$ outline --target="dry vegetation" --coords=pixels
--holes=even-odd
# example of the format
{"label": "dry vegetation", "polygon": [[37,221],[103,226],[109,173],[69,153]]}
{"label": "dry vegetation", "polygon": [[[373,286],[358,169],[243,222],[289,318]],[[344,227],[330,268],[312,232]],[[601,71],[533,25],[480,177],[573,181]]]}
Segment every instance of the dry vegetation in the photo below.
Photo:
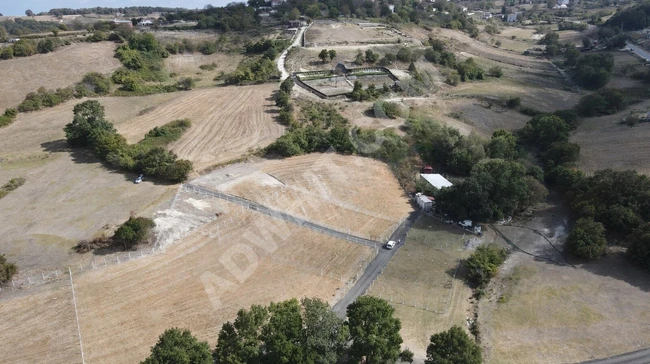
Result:
{"label": "dry vegetation", "polygon": [[650,328],[647,324],[650,314],[650,283],[647,274],[627,265],[618,253],[594,263],[582,265],[579,269],[557,266],[524,258],[508,274],[500,276],[496,283],[505,286],[500,304],[496,295],[482,301],[480,315],[483,343],[487,350],[488,363],[525,363],[576,362],[606,357],[650,346]]}
{"label": "dry vegetation", "polygon": [[399,38],[402,42],[407,43],[414,40],[409,38],[401,36],[387,28],[363,28],[353,23],[338,23],[320,23],[312,25],[305,34],[305,42],[316,47],[325,47],[335,45],[350,45],[373,44],[397,43]]}
{"label": "dry vegetation", "polygon": [[[373,250],[367,247],[323,236],[309,230],[291,225],[221,202],[194,196],[191,203],[206,210],[221,212],[219,217],[167,249],[165,253],[87,272],[75,276],[75,287],[86,360],[92,362],[131,363],[143,360],[160,333],[172,326],[188,328],[201,339],[214,345],[222,323],[233,318],[239,308],[297,297],[316,296],[330,302],[337,300],[346,281],[356,275],[359,265],[370,258]],[[34,350],[19,350],[37,344],[29,334],[21,332],[23,325],[15,325],[12,335],[22,339],[21,347],[6,347],[3,357],[13,359],[6,363],[22,363]],[[28,315],[33,311],[27,302],[43,297],[48,293],[39,293],[29,297],[20,297],[9,301],[12,315]],[[55,338],[64,336],[75,324],[62,317],[52,317],[53,328],[43,332]],[[229,248],[239,253],[231,256],[233,263],[251,274],[240,283],[223,263],[227,260]],[[237,286],[223,293],[219,284],[208,279],[218,277],[228,280]],[[264,237],[266,246],[258,246],[246,239],[247,233]],[[255,255],[256,263],[245,259],[244,250]],[[199,232],[214,231],[218,228],[220,238]],[[71,353],[63,362],[72,362],[79,359]],[[217,295],[211,296],[207,293],[213,287]],[[216,305],[212,297],[218,298],[221,305]],[[3,318],[9,313],[0,308]],[[273,235],[277,228],[281,235]],[[271,241],[278,245],[274,250]]]}
{"label": "dry vegetation", "polygon": [[[197,87],[211,86],[215,84],[214,78],[220,75],[222,72],[227,74],[234,71],[239,63],[243,58],[243,56],[236,54],[215,53],[211,55],[205,55],[198,53],[191,53],[187,54],[182,54],[170,55],[165,61],[165,65],[168,71],[176,75],[172,80],[177,80],[181,78],[188,77],[195,79]],[[214,65],[214,69],[210,70],[203,70],[199,68],[201,65]]]}
{"label": "dry vegetation", "polygon": [[51,53],[34,55],[29,57],[0,61],[0,89],[2,93],[0,100],[0,110],[10,107],[15,107],[21,102],[29,92],[34,92],[40,87],[51,89],[67,87],[81,80],[84,74],[90,72],[110,73],[121,66],[120,61],[113,57],[116,44],[110,42],[101,42],[97,43],[74,43],[70,46],[62,47]]}
{"label": "dry vegetation", "polygon": [[464,241],[472,236],[465,236],[463,231],[426,216],[420,218],[409,234],[405,242],[367,293],[388,300],[396,309],[396,316],[402,321],[402,334],[404,345],[408,347],[422,360],[425,356],[429,338],[432,334],[449,329],[453,325],[465,326],[470,304],[468,299],[472,292],[460,277],[462,272],[454,279],[454,275],[460,259],[467,257],[471,253],[463,248]]}
{"label": "dry vegetation", "polygon": [[259,162],[233,165],[200,178],[195,183],[243,197],[270,207],[323,224],[331,226],[336,229],[375,239],[388,233],[393,233],[390,229],[412,209],[407,197],[385,164],[372,159],[334,154],[312,154],[280,160],[267,160]]}
{"label": "dry vegetation", "polygon": [[[650,135],[650,123],[641,123],[631,127],[620,124],[624,116],[628,114],[629,110],[617,114],[599,117],[584,118],[571,140],[581,146],[580,168],[589,174],[598,170],[608,168],[620,170],[633,169],[646,174],[650,174],[650,146],[648,142]],[[650,100],[632,106],[629,108],[644,111],[650,106]]]}
{"label": "dry vegetation", "polygon": [[191,91],[179,94],[179,96],[143,115],[117,126],[118,132],[124,135],[130,143],[142,139],[145,133],[156,126],[160,126],[175,119],[188,118],[193,122],[192,126],[179,141],[174,143],[171,148],[180,158],[189,159],[194,163],[195,170],[199,171],[213,165],[237,158],[254,149],[264,147],[276,140],[284,131],[284,127],[275,122],[274,117],[275,110],[273,92],[278,86],[274,84],[239,87],[213,88]]}

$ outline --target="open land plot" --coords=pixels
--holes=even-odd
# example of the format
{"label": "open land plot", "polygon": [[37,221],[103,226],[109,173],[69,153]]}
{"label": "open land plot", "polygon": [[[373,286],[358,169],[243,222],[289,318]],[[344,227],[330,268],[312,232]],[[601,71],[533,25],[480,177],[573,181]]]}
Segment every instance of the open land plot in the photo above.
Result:
{"label": "open land plot", "polygon": [[35,92],[40,86],[49,89],[55,89],[70,86],[81,80],[84,74],[88,72],[110,73],[122,65],[114,56],[114,52],[116,45],[112,42],[101,42],[97,43],[74,43],[69,46],[62,47],[51,53],[34,55],[29,57],[0,61],[0,87],[3,91],[0,100],[0,109],[17,106],[29,92]]}
{"label": "open land plot", "polygon": [[[359,50],[365,53],[366,50],[370,49],[374,52],[379,54],[381,59],[387,53],[395,54],[399,49],[399,45],[382,45],[378,46],[360,45],[358,46],[348,46],[344,47],[338,46],[331,46],[327,49],[332,49],[336,50],[337,54],[334,60],[330,62],[324,63],[318,58],[321,48],[294,48],[287,57],[286,62],[286,67],[289,72],[299,72],[323,70],[332,70],[338,62],[343,63],[349,68],[360,67],[353,64]],[[407,69],[409,64],[400,62],[396,62],[388,68],[396,68]]]}
{"label": "open land plot", "polygon": [[464,242],[473,236],[464,234],[462,230],[424,215],[418,220],[399,250],[371,287],[367,294],[388,300],[396,310],[396,316],[402,321],[402,334],[404,345],[412,350],[419,359],[424,359],[429,338],[432,334],[446,330],[454,325],[465,326],[470,305],[468,299],[471,295],[471,289],[455,274],[461,259],[465,258],[471,253],[464,248]]}
{"label": "open land plot", "polygon": [[[79,257],[70,250],[81,239],[87,239],[105,231],[104,225],[113,226],[127,220],[130,211],[144,215],[172,197],[175,188],[146,182],[142,186],[131,183],[134,176],[117,172],[108,168],[97,159],[81,150],[69,150],[65,144],[63,126],[72,120],[72,108],[78,101],[71,102],[28,114],[20,114],[13,124],[0,129],[0,136],[4,141],[0,146],[0,184],[20,176],[26,179],[26,183],[0,200],[0,233],[4,238],[0,244],[0,250],[23,271],[58,268]],[[173,94],[128,98],[101,98],[100,103],[106,107],[107,117],[120,123],[173,96]]]}
{"label": "open land plot", "polygon": [[553,265],[524,258],[505,274],[501,274],[489,287],[502,286],[500,290],[480,300],[479,318],[485,355],[487,363],[572,363],[615,355],[650,346],[650,328],[647,324],[650,314],[650,283],[647,274],[627,265],[619,254],[610,255],[596,262],[582,265],[577,269]]}
{"label": "open land plot", "polygon": [[401,36],[387,28],[368,28],[361,27],[354,23],[335,22],[333,23],[318,23],[314,24],[308,28],[305,34],[305,42],[316,47],[339,45],[398,43],[398,39],[408,44],[410,38]]}
{"label": "open land plot", "polygon": [[238,158],[254,149],[266,147],[284,133],[284,128],[274,120],[275,109],[273,93],[278,87],[274,84],[239,87],[224,87],[196,90],[183,93],[178,97],[157,107],[150,112],[117,126],[118,132],[125,136],[129,142],[133,143],[143,138],[148,130],[176,119],[189,118],[194,124],[180,139],[169,148],[181,158],[192,160],[196,172],[219,163]]}
{"label": "open land plot", "polygon": [[[628,114],[629,109],[620,113],[612,115],[582,119],[581,124],[571,137],[571,141],[579,144],[581,148],[579,168],[589,174],[601,169],[610,168],[618,170],[633,169],[641,173],[650,174],[650,146],[648,142],[650,135],[650,123],[640,123],[632,127],[620,124],[624,116]],[[644,111],[650,106],[650,101],[644,101],[629,108]]]}
{"label": "open land plot", "polygon": [[[210,86],[215,84],[214,78],[220,74],[233,72],[237,67],[243,56],[238,54],[215,53],[210,55],[206,55],[199,53],[187,53],[183,54],[170,55],[165,61],[165,66],[169,72],[176,74],[172,79],[172,83],[180,79],[187,77],[195,79],[198,87]],[[216,67],[212,70],[203,70],[198,67],[204,65],[212,65],[213,63]]]}
{"label": "open land plot", "polygon": [[[405,119],[400,117],[393,119],[386,117],[376,117],[374,110],[375,102],[357,102],[353,103],[337,103],[336,105],[341,108],[340,113],[354,125],[366,129],[374,129],[381,130],[389,128],[393,129],[398,134],[404,134],[397,128],[404,124]],[[408,108],[405,104],[396,100],[393,102],[399,103],[405,113]]]}
{"label": "open land plot", "polygon": [[[219,217],[167,248],[164,253],[98,269],[75,275],[75,288],[86,361],[92,362],[131,363],[143,360],[164,330],[174,326],[190,329],[200,340],[206,340],[214,347],[222,323],[234,318],[238,310],[254,304],[264,304],[296,297],[318,297],[332,304],[341,296],[348,280],[356,278],[360,267],[372,257],[374,250],[368,247],[324,236],[296,225],[286,225],[282,222],[220,201],[194,196],[191,203],[207,211],[219,211]],[[12,304],[14,314],[19,315],[31,311],[24,298],[17,298]],[[23,339],[25,347],[33,347],[32,337],[20,331],[24,326],[18,325],[9,332]],[[58,324],[49,335],[60,335],[59,331],[68,330],[68,322],[55,317],[51,321]],[[22,363],[31,350],[20,353],[9,347],[10,357],[17,359],[6,363]]]}
{"label": "open land plot", "polygon": [[279,160],[264,160],[257,162],[232,165],[199,178],[194,183],[213,189],[237,195],[256,202],[336,229],[372,239],[386,238],[396,226],[412,209],[408,199],[386,164],[367,158],[326,153],[328,154],[312,154]]}
{"label": "open land plot", "polygon": [[62,280],[52,284],[35,295],[23,295],[12,300],[0,300],[0,310],[3,318],[0,322],[0,349],[3,363],[81,363],[81,354],[77,329],[71,288],[68,280]]}

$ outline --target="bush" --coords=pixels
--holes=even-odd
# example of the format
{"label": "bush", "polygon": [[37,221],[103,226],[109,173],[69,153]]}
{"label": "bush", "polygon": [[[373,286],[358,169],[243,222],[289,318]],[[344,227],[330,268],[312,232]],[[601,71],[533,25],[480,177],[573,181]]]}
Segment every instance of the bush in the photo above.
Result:
{"label": "bush", "polygon": [[186,78],[181,78],[177,83],[177,88],[180,90],[192,90],[196,85],[196,84],[195,80],[189,77],[184,77]]}
{"label": "bush", "polygon": [[114,243],[122,245],[125,250],[129,250],[138,244],[145,242],[148,238],[151,230],[155,225],[152,219],[141,217],[135,218],[132,216],[116,230],[112,238]]}
{"label": "bush", "polygon": [[603,224],[596,222],[592,219],[588,218],[578,219],[574,227],[567,238],[567,246],[569,251],[577,256],[589,259],[595,259],[601,256],[604,252],[607,243],[604,234],[605,230]]}
{"label": "bush", "polygon": [[11,108],[5,110],[4,114],[0,116],[0,127],[6,126],[11,124],[17,116],[18,110]]}
{"label": "bush", "polygon": [[583,96],[580,100],[576,107],[577,112],[582,116],[587,116],[610,115],[616,113],[625,109],[626,105],[625,97],[620,90],[606,88],[596,91],[598,92],[592,94]]}
{"label": "bush", "polygon": [[427,348],[427,358],[424,364],[435,364],[439,363],[452,364],[482,364],[481,347],[473,342],[463,329],[458,326],[454,326],[448,330],[432,335],[430,339],[430,343]]}
{"label": "bush", "polygon": [[571,127],[560,117],[553,115],[543,115],[534,116],[524,127],[519,133],[520,136],[523,141],[530,144],[535,145],[542,149],[547,148],[552,144],[558,142],[564,142],[568,141],[569,133]]}
{"label": "bush", "polygon": [[506,100],[506,107],[510,109],[514,109],[519,107],[521,105],[521,101],[520,97],[510,97],[510,98]]}
{"label": "bush", "polygon": [[12,276],[16,274],[18,270],[17,266],[13,263],[8,262],[5,257],[3,253],[1,256],[0,254],[0,283],[4,283],[11,280]]}
{"label": "bush", "polygon": [[57,44],[55,40],[50,38],[48,38],[41,40],[37,45],[37,51],[40,53],[48,53],[54,51],[57,46]]}
{"label": "bush", "polygon": [[476,250],[466,261],[466,265],[468,268],[468,280],[474,285],[478,287],[485,287],[496,274],[500,265],[504,262],[507,255],[506,249],[500,248],[495,245],[492,244],[479,246]]}
{"label": "bush", "polygon": [[208,64],[204,64],[199,66],[200,69],[206,71],[211,71],[217,68],[217,64],[213,62],[214,63]]}
{"label": "bush", "polygon": [[645,223],[636,229],[635,229],[628,239],[630,244],[626,253],[627,258],[633,263],[638,265],[646,270],[650,270],[650,223]]}
{"label": "bush", "polygon": [[499,66],[494,66],[489,69],[488,73],[494,77],[501,78],[503,75],[503,71],[501,67]]}
{"label": "bush", "polygon": [[614,59],[612,54],[589,54],[579,58],[573,75],[574,80],[579,84],[584,87],[592,89],[597,89],[603,87],[607,84],[614,65]]}
{"label": "bush", "polygon": [[77,92],[77,97],[81,97],[99,95],[106,95],[110,92],[111,86],[111,80],[107,77],[99,73],[95,72],[91,72],[84,75],[82,80],[75,89],[76,94]]}

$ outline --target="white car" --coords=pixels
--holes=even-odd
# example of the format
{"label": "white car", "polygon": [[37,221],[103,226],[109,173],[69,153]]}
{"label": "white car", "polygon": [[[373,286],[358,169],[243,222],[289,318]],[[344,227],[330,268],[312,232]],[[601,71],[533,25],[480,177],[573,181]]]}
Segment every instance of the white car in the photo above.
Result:
{"label": "white car", "polygon": [[390,241],[386,244],[386,248],[390,250],[393,249],[396,244],[396,242],[394,241]]}
{"label": "white car", "polygon": [[141,183],[143,179],[143,174],[141,174],[135,179],[134,183],[137,184]]}

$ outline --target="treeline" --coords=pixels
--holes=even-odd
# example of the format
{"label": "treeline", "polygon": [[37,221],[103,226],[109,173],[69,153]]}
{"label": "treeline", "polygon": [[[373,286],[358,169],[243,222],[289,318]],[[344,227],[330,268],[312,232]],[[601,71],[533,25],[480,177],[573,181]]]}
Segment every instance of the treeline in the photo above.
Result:
{"label": "treeline", "polygon": [[16,36],[21,36],[36,33],[41,33],[50,32],[53,30],[63,30],[61,25],[55,22],[39,21],[27,18],[16,18],[11,20],[0,21],[0,28],[3,28],[0,31],[0,39],[3,38],[2,34],[3,30],[9,34]]}
{"label": "treeline", "polygon": [[[393,316],[395,311],[385,300],[370,296],[361,296],[347,308],[347,320],[345,321],[332,312],[328,304],[317,298],[305,298],[300,301],[294,299],[265,306],[254,305],[248,310],[240,310],[235,321],[224,323],[220,331],[215,349],[211,351],[209,345],[196,339],[189,331],[173,328],[165,331],[151,350],[151,355],[141,364],[172,363],[215,364],[238,363],[320,363],[324,364],[347,363],[413,363],[413,353],[407,349],[402,351],[400,347],[403,340],[400,334],[401,321]],[[481,348],[460,327],[456,326],[431,336],[425,364],[448,363],[480,364],[482,360]]]}
{"label": "treeline", "polygon": [[196,27],[199,29],[214,29],[226,32],[231,31],[244,31],[258,28],[261,26],[260,22],[260,18],[256,13],[255,8],[247,6],[243,3],[234,3],[234,2],[222,7],[214,7],[210,5],[201,10],[195,11],[187,10],[183,9],[173,13],[164,14],[165,19],[169,22],[181,20],[198,22]]}
{"label": "treeline", "polygon": [[619,28],[624,27],[624,31],[635,30],[640,30],[650,26],[649,18],[650,16],[650,1],[646,1],[644,2],[618,11],[610,18],[609,18],[605,24],[607,26]]}
{"label": "treeline", "polygon": [[131,172],[142,173],[161,180],[175,183],[185,181],[192,169],[192,163],[187,160],[181,160],[172,152],[167,150],[163,147],[179,139],[186,130],[192,125],[188,119],[173,121],[161,127],[156,127],[146,134],[143,140],[135,144],[129,145],[124,137],[117,133],[112,123],[105,119],[104,108],[96,99],[77,104],[73,109],[74,115],[73,121],[65,126],[64,130],[68,144],[73,147],[81,147],[89,149],[98,157],[114,167]]}
{"label": "treeline", "polygon": [[0,49],[0,59],[4,60],[11,59],[15,57],[26,57],[38,54],[43,54],[51,52],[60,47],[72,44],[70,40],[66,39],[52,38],[45,38],[37,42],[37,41],[26,39],[22,39],[12,44],[6,46]]}
{"label": "treeline", "polygon": [[105,15],[113,15],[117,13],[121,13],[129,17],[134,16],[145,16],[152,13],[171,13],[180,11],[186,9],[180,8],[163,7],[141,6],[134,6],[132,7],[123,7],[117,8],[105,7],[83,8],[76,9],[66,8],[54,8],[49,10],[47,14],[55,16],[70,15],[100,14]]}

